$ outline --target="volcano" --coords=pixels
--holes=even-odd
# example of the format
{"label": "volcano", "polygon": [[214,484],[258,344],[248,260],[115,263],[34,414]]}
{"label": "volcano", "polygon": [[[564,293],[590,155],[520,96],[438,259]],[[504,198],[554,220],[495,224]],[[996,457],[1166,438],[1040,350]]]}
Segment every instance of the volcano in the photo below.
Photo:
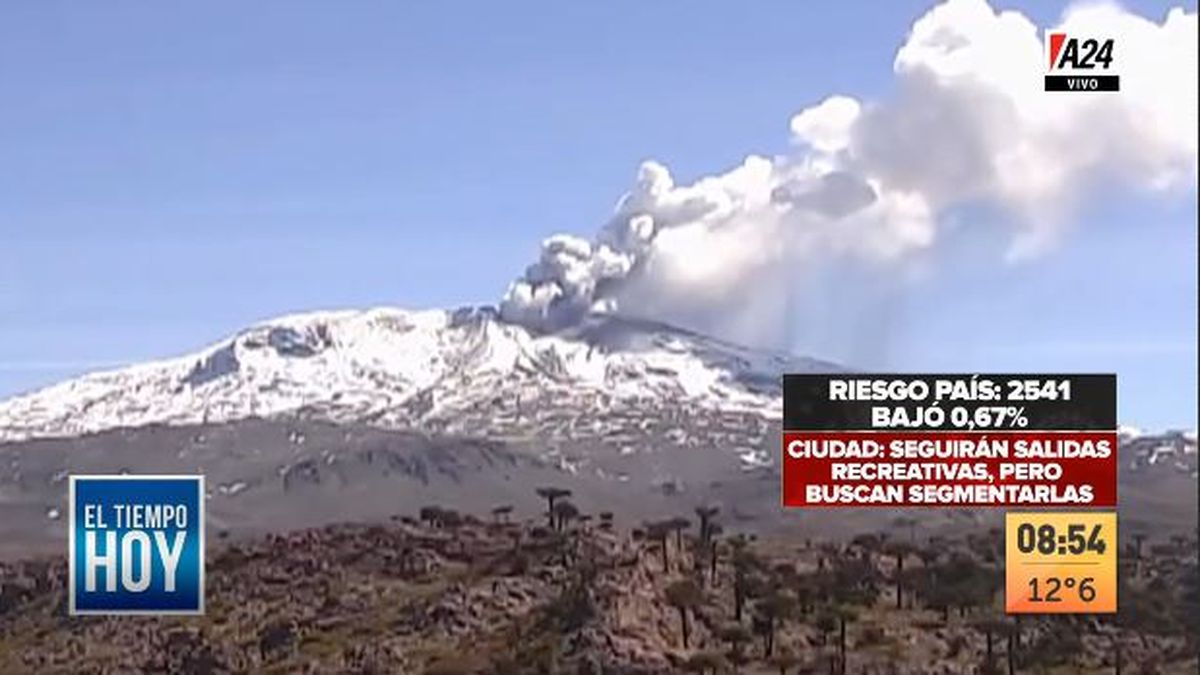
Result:
{"label": "volcano", "polygon": [[[502,320],[492,307],[410,311],[389,308],[300,314],[262,322],[192,354],[85,376],[0,402],[0,510],[0,555],[22,554],[40,546],[56,551],[65,537],[66,476],[73,473],[202,473],[208,478],[210,530],[232,536],[347,521],[375,522],[437,503],[476,514],[504,504],[529,513],[544,507],[536,489],[550,484],[570,489],[582,507],[636,520],[720,503],[732,527],[810,531],[823,535],[873,530],[897,515],[876,510],[791,511],[780,509],[776,461],[782,405],[780,375],[785,372],[839,372],[839,364],[746,347],[652,321],[596,314],[567,329],[545,334]],[[1145,434],[1128,431],[1122,436],[1121,505],[1149,526],[1194,528],[1196,496],[1195,434]],[[931,526],[976,526],[1000,512],[939,510],[920,513]]]}
{"label": "volcano", "polygon": [[411,312],[395,309],[311,313],[285,317],[255,325],[194,354],[90,375],[0,403],[0,441],[69,436],[154,424],[214,424],[254,418],[312,420],[434,432],[477,433],[502,439],[591,435],[611,437],[678,414],[721,414],[777,420],[781,410],[780,373],[838,371],[836,364],[743,347],[662,324],[605,316],[593,317],[565,331],[544,335],[499,319],[491,307]]}

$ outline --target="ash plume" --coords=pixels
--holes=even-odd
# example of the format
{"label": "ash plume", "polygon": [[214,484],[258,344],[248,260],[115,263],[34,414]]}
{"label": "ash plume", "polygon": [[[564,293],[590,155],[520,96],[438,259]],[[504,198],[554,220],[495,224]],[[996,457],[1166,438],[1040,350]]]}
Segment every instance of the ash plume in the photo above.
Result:
{"label": "ash plume", "polygon": [[779,157],[750,156],[732,170],[680,186],[657,161],[643,162],[634,184],[593,239],[560,233],[544,241],[539,259],[511,284],[500,306],[503,318],[546,332],[569,326],[591,312],[651,316],[759,344],[774,342],[792,330],[785,325],[798,279],[845,268],[880,270],[903,279],[938,243],[948,226],[948,210],[980,204],[1004,215],[1010,244],[996,258],[1010,263],[1051,249],[1068,232],[1074,206],[1101,183],[1150,192],[1194,188],[1197,177],[1197,15],[1176,8],[1159,23],[1110,4],[1069,8],[1057,27],[1074,34],[1115,38],[1114,70],[1123,80],[1120,93],[1048,93],[1041,90],[1044,68],[1043,34],[1019,12],[995,10],[983,0],[949,0],[918,19],[895,56],[893,94],[877,102],[834,94],[791,118],[792,151]]}

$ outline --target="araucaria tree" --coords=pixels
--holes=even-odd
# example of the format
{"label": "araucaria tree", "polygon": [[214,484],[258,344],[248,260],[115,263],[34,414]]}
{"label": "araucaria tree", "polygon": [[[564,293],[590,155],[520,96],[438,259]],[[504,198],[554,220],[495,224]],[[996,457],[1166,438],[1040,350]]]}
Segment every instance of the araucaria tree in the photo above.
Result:
{"label": "araucaria tree", "polygon": [[666,600],[671,606],[676,608],[680,616],[682,645],[685,649],[689,648],[689,613],[703,602],[703,593],[699,585],[691,579],[683,579],[673,583],[665,589]]}
{"label": "araucaria tree", "polygon": [[536,490],[536,494],[547,501],[547,517],[549,527],[553,529],[555,525],[555,518],[554,507],[557,500],[571,496],[571,491],[566,489],[554,487],[543,487]]}

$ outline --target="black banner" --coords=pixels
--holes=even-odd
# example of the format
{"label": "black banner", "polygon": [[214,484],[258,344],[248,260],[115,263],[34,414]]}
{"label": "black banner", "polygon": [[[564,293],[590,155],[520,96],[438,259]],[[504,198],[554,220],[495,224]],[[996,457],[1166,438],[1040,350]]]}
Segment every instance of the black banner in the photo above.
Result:
{"label": "black banner", "polygon": [[1113,431],[1117,426],[1115,374],[786,374],[783,379],[783,427],[785,431],[923,430],[927,431],[972,430],[1094,430]]}
{"label": "black banner", "polygon": [[1119,76],[1115,75],[1045,75],[1044,88],[1046,92],[1086,92],[1091,91],[1114,92],[1120,90]]}

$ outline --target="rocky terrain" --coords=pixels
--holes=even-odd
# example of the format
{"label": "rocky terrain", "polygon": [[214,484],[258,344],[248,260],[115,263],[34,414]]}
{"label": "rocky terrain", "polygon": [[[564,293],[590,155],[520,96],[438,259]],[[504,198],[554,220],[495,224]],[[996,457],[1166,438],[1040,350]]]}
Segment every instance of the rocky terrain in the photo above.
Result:
{"label": "rocky terrain", "polygon": [[[780,373],[838,369],[833,364],[752,350],[658,324],[608,317],[586,321],[564,333],[542,336],[501,321],[487,308],[451,312],[383,310],[307,314],[265,322],[191,355],[80,378],[0,403],[0,672],[721,673],[916,673],[1087,672],[1195,672],[1197,474],[1195,434],[1122,431],[1118,460],[1122,553],[1121,615],[1093,617],[1006,619],[999,610],[1001,509],[784,510],[779,507]],[[128,473],[203,473],[209,541],[207,613],[203,618],[67,617],[64,608],[67,475]]]}
{"label": "rocky terrain", "polygon": [[[413,511],[428,503],[443,503],[468,512],[480,512],[497,503],[511,503],[519,516],[529,516],[542,507],[533,490],[543,484],[560,484],[590,503],[605,503],[620,518],[636,521],[653,514],[684,510],[696,503],[721,504],[730,523],[759,533],[802,537],[844,537],[885,527],[895,512],[876,509],[795,510],[779,508],[779,472],[772,456],[750,466],[717,438],[698,444],[679,442],[668,435],[648,430],[644,442],[656,445],[652,452],[628,452],[623,445],[595,439],[564,443],[552,452],[534,443],[318,422],[248,419],[223,424],[150,426],[69,437],[0,444],[0,559],[61,552],[66,538],[66,477],[71,474],[156,473],[205,474],[209,531],[228,530],[239,536],[264,534],[340,522],[385,522],[392,513]],[[1193,532],[1197,521],[1197,478],[1163,459],[1170,440],[1183,436],[1141,434],[1134,445],[1124,441],[1120,448],[1119,511],[1123,526],[1167,534]],[[929,531],[950,535],[1000,525],[1002,509],[920,509],[910,512]],[[736,413],[726,413],[732,434],[737,431]]]}
{"label": "rocky terrain", "polygon": [[1147,434],[1137,429],[1124,429],[1121,435],[1124,451],[1125,464],[1120,468],[1127,471],[1138,472],[1156,471],[1176,473],[1196,478],[1200,467],[1197,454],[1197,440],[1195,432],[1175,431],[1153,434]]}
{"label": "rocky terrain", "polygon": [[[389,308],[303,314],[262,322],[193,354],[85,376],[0,403],[0,559],[59,550],[65,533],[65,476],[74,473],[202,473],[208,478],[210,527],[240,534],[262,534],[338,522],[378,522],[390,514],[441,499],[469,512],[505,500],[524,515],[537,508],[531,488],[549,482],[559,483],[588,498],[611,503],[617,515],[634,519],[700,502],[724,504],[729,520],[762,533],[816,536],[871,531],[887,513],[865,510],[797,514],[778,508],[781,373],[839,370],[835,364],[751,349],[661,324],[597,315],[559,333],[541,334],[501,320],[487,307],[415,312]],[[1196,440],[1193,433],[1145,433],[1126,428],[1121,444],[1120,499],[1122,517],[1167,530],[1190,532],[1196,521]],[[919,514],[928,529],[987,528],[1000,512],[939,510]]]}
{"label": "rocky terrain", "polygon": [[1088,616],[1006,618],[1001,612],[1002,540],[996,529],[959,538],[931,536],[908,521],[842,542],[749,537],[721,528],[721,513],[705,508],[627,528],[607,512],[583,513],[569,492],[538,491],[556,505],[536,521],[512,522],[510,505],[496,505],[487,516],[476,517],[432,505],[377,525],[338,525],[240,540],[222,532],[210,549],[207,614],[200,618],[66,617],[65,561],[55,556],[0,565],[0,673],[220,672],[481,673],[814,673],[1195,672],[1200,609],[1195,539],[1187,536],[1127,540],[1122,558],[1121,612],[1115,618]]}

